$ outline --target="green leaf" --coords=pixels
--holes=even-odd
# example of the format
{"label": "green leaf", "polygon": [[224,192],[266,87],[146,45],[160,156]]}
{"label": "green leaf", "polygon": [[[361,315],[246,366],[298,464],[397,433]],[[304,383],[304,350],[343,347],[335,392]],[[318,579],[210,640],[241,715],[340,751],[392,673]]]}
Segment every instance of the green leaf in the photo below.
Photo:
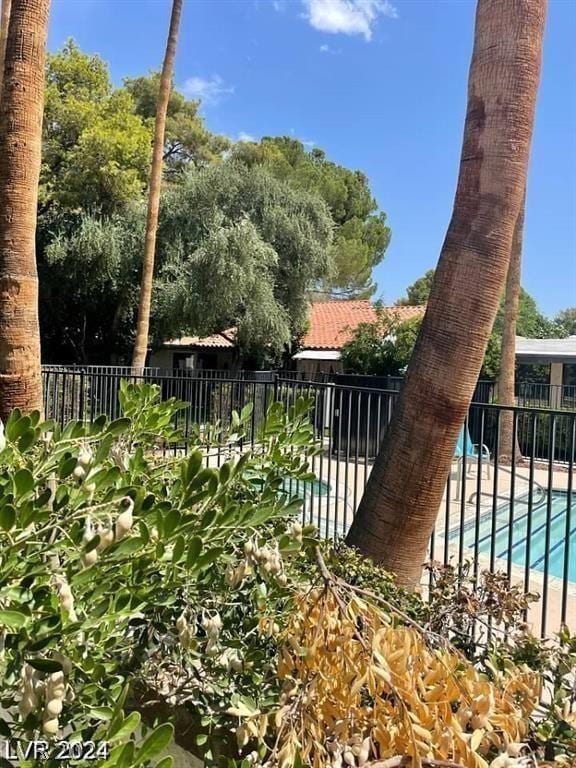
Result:
{"label": "green leaf", "polygon": [[225,463],[220,467],[219,478],[220,484],[225,484],[229,479],[231,475],[231,468],[229,463]]}
{"label": "green leaf", "polygon": [[223,547],[214,547],[206,552],[198,558],[191,569],[199,573],[205,570],[220,557],[224,550]]}
{"label": "green leaf", "polygon": [[172,561],[174,564],[180,561],[185,550],[185,538],[181,535],[176,538],[173,550],[172,557]]}
{"label": "green leaf", "polygon": [[156,755],[168,746],[173,739],[173,735],[174,729],[172,724],[168,723],[164,723],[156,728],[145,740],[138,752],[134,766],[142,765],[145,761]]}
{"label": "green leaf", "polygon": [[118,698],[115,703],[113,715],[115,719],[120,716],[129,692],[131,684],[127,683],[122,690]]}
{"label": "green leaf", "polygon": [[203,543],[202,539],[198,536],[193,536],[190,540],[188,546],[187,561],[186,563],[189,568],[194,566],[198,559],[203,547]]}
{"label": "green leaf", "polygon": [[132,740],[125,745],[116,761],[115,766],[118,768],[132,768],[133,764],[135,747]]}
{"label": "green leaf", "polygon": [[39,436],[39,430],[38,433],[35,429],[31,428],[24,433],[18,440],[18,448],[20,452],[24,453],[36,443]]}
{"label": "green leaf", "polygon": [[39,638],[34,641],[27,646],[27,650],[31,652],[37,652],[43,650],[51,644],[54,640],[60,639],[61,635],[58,633],[52,633]]}
{"label": "green leaf", "polygon": [[76,467],[77,463],[77,459],[74,455],[69,457],[62,457],[59,463],[58,470],[58,476],[61,480],[71,475]]}
{"label": "green leaf", "polygon": [[15,409],[11,414],[7,422],[5,432],[7,440],[11,442],[16,442],[31,426],[31,421],[29,417],[22,417],[19,410]]}
{"label": "green leaf", "polygon": [[27,618],[25,614],[17,610],[0,610],[0,625],[4,625],[10,629],[18,629],[23,627],[27,622]]}
{"label": "green leaf", "polygon": [[199,472],[193,480],[189,485],[189,490],[196,490],[201,487],[207,484],[210,480],[217,479],[218,475],[215,469],[211,468],[206,468]]}
{"label": "green leaf", "polygon": [[131,425],[131,419],[125,417],[121,417],[111,422],[106,429],[106,433],[109,435],[113,435],[117,436],[127,431]]}
{"label": "green leaf", "polygon": [[41,658],[30,658],[26,659],[27,663],[35,669],[41,672],[52,673],[62,671],[62,664],[59,662],[51,659]]}
{"label": "green leaf", "polygon": [[14,475],[13,480],[15,489],[15,493],[17,496],[21,496],[31,491],[34,487],[34,478],[31,472],[26,468],[20,468]]}
{"label": "green leaf", "polygon": [[208,735],[206,734],[201,733],[196,735],[196,744],[200,746],[206,743],[208,739]]}
{"label": "green leaf", "polygon": [[252,414],[255,405],[251,402],[249,402],[242,408],[240,416],[240,420],[243,422],[247,420]]}
{"label": "green leaf", "polygon": [[199,451],[194,451],[189,457],[187,461],[183,463],[181,471],[182,479],[185,486],[187,486],[198,473],[203,463],[203,454]]}
{"label": "green leaf", "polygon": [[144,546],[143,540],[138,537],[132,537],[121,541],[111,554],[110,558],[117,558],[131,554],[132,554]]}
{"label": "green leaf", "polygon": [[108,739],[115,741],[122,741],[130,736],[139,726],[142,718],[138,712],[132,712],[109,731]]}
{"label": "green leaf", "polygon": [[156,768],[172,768],[173,764],[173,757],[171,756],[166,756],[156,764]]}
{"label": "green leaf", "polygon": [[163,529],[163,533],[166,538],[170,537],[179,524],[181,520],[181,514],[177,509],[173,508],[167,514],[164,518],[162,527]]}
{"label": "green leaf", "polygon": [[0,510],[0,527],[8,532],[14,525],[16,520],[16,512],[15,508],[11,505],[4,505]]}
{"label": "green leaf", "polygon": [[110,721],[113,716],[113,710],[109,707],[96,707],[89,710],[89,715],[94,718],[99,720],[106,721]]}

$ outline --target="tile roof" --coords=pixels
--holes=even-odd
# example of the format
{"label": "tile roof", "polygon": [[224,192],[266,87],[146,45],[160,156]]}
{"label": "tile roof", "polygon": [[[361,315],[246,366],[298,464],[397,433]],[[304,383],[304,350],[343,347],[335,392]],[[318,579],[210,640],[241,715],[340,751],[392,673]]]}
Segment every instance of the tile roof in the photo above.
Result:
{"label": "tile roof", "polygon": [[[376,315],[374,304],[368,300],[332,300],[316,302],[311,305],[309,320],[309,329],[300,343],[300,349],[318,349],[339,350],[350,339],[355,328],[362,323],[375,321]],[[235,347],[237,330],[234,326],[222,332],[205,337],[186,336],[164,342],[164,347],[230,348]],[[424,313],[425,306],[396,306],[384,308],[401,320],[406,320]]]}
{"label": "tile roof", "polygon": [[[333,300],[313,303],[310,310],[309,329],[303,338],[300,345],[301,349],[340,349],[350,339],[355,328],[361,323],[372,322],[377,318],[374,305],[370,300]],[[395,315],[399,320],[404,321],[423,314],[426,306],[397,306],[384,308],[385,310]]]}
{"label": "tile roof", "polygon": [[163,347],[189,347],[212,348],[234,348],[236,345],[236,337],[237,329],[234,327],[221,332],[206,337],[186,336],[176,339],[169,340],[164,343]]}

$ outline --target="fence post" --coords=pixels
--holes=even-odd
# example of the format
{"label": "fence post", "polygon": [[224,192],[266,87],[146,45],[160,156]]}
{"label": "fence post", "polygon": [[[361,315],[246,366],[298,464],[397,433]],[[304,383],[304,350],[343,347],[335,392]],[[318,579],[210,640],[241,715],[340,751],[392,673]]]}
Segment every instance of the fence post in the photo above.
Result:
{"label": "fence post", "polygon": [[84,389],[85,385],[84,378],[84,369],[81,369],[80,374],[80,385],[79,406],[80,418],[83,422],[85,420],[84,415]]}
{"label": "fence post", "polygon": [[274,402],[278,402],[278,388],[279,376],[277,372],[275,372],[274,375],[273,382],[274,386],[273,395],[273,400]]}

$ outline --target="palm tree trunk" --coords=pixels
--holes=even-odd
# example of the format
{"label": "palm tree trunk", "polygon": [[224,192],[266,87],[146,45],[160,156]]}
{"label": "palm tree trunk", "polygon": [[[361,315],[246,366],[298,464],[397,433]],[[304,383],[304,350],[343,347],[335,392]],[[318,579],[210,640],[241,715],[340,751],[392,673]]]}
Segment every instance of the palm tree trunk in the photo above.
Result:
{"label": "palm tree trunk", "polygon": [[473,56],[469,76],[468,101],[460,168],[453,213],[442,249],[424,319],[400,398],[347,540],[378,563],[396,573],[401,584],[417,584],[427,553],[429,539],[437,518],[458,435],[467,414],[506,279],[514,228],[521,206],[525,185],[540,71],[546,0],[478,0]]}
{"label": "palm tree trunk", "polygon": [[5,418],[13,408],[18,407],[23,411],[42,410],[42,392],[38,306],[38,283],[35,253],[35,239],[38,187],[41,159],[41,145],[44,93],[44,64],[50,0],[12,0],[4,69],[4,85],[0,102],[0,417]]}
{"label": "palm tree trunk", "polygon": [[[498,382],[498,402],[503,405],[515,406],[515,346],[517,319],[521,285],[521,261],[525,206],[525,196],[516,223],[514,231],[511,253],[506,282],[502,337],[501,346],[501,361]],[[512,463],[521,456],[517,438],[514,427],[514,419],[511,411],[501,411],[500,419],[499,461]]]}
{"label": "palm tree trunk", "polygon": [[151,170],[150,175],[147,220],[144,255],[135,343],[132,362],[133,368],[140,369],[145,365],[148,346],[151,300],[159,210],[162,176],[166,118],[171,87],[173,68],[177,44],[178,32],[183,0],[173,0],[168,38],[161,76],[156,112],[155,129]]}
{"label": "palm tree trunk", "polygon": [[0,0],[1,5],[0,20],[0,99],[2,92],[5,56],[11,5],[11,0]]}

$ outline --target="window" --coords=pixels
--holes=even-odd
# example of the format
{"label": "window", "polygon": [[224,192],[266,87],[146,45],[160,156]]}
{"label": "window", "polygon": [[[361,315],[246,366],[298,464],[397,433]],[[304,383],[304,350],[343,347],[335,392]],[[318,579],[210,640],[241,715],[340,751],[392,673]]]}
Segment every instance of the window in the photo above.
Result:
{"label": "window", "polygon": [[565,364],[563,365],[562,392],[562,406],[568,408],[574,408],[576,405],[576,363]]}
{"label": "window", "polygon": [[562,382],[564,386],[572,386],[576,387],[576,363],[571,363],[569,364],[564,364],[563,367],[563,382]]}

